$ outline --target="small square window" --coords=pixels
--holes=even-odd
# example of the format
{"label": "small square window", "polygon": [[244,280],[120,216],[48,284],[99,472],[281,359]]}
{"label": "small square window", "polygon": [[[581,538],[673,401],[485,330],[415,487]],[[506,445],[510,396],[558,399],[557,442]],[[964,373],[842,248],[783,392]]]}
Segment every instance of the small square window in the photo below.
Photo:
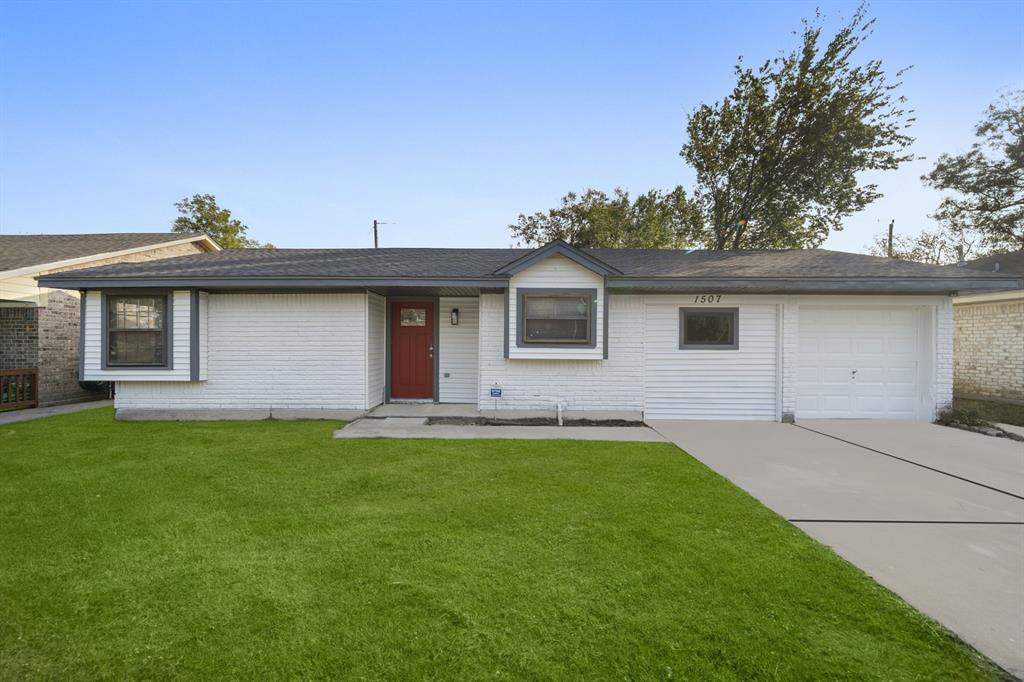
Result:
{"label": "small square window", "polygon": [[425,308],[402,308],[400,311],[400,326],[405,327],[421,327],[426,326],[427,313]]}
{"label": "small square window", "polygon": [[679,348],[684,349],[733,350],[738,349],[738,308],[680,308]]}

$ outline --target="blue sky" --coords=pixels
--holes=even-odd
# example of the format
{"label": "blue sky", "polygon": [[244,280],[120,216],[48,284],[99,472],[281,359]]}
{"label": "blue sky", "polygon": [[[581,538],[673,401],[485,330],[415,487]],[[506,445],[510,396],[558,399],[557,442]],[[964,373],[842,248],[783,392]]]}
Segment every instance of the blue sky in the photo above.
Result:
{"label": "blue sky", "polygon": [[[354,247],[371,245],[370,221],[384,219],[382,246],[509,246],[508,225],[519,213],[548,209],[568,190],[623,187],[633,192],[691,184],[692,175],[679,156],[687,112],[726,93],[732,86],[732,65],[740,53],[752,64],[794,45],[801,18],[813,15],[814,2],[648,3],[417,3],[413,4],[269,3],[0,3],[0,234],[169,230],[176,199],[198,192],[211,192],[250,227],[250,236],[286,247]],[[965,149],[983,109],[1002,90],[1024,85],[1024,1],[1010,2],[875,2],[871,8],[879,23],[862,56],[881,59],[891,71],[912,64],[902,91],[917,112],[915,153],[929,158],[875,177],[886,196],[854,217],[825,246],[858,252],[892,218],[907,233],[926,227],[940,196],[918,181],[940,152]],[[853,11],[854,3],[821,3],[833,26]]]}

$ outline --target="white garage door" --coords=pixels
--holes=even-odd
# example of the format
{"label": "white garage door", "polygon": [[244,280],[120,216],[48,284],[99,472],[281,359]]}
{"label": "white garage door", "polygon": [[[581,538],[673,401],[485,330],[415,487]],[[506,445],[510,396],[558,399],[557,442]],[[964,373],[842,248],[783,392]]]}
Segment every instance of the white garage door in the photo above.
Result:
{"label": "white garage door", "polygon": [[799,336],[796,395],[796,418],[868,418],[913,419],[918,418],[921,347],[921,312],[919,308],[864,309],[860,308],[814,308],[801,306],[799,316]]}

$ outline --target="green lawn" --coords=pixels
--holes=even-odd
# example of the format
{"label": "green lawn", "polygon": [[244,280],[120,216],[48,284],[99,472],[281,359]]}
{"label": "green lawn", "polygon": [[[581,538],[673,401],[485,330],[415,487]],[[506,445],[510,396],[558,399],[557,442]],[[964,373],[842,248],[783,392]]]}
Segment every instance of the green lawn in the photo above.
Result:
{"label": "green lawn", "polygon": [[186,678],[551,679],[921,679],[993,679],[992,670],[948,633],[693,459],[669,445],[547,441],[333,441],[326,422],[116,423],[107,409],[0,427],[0,679]]}

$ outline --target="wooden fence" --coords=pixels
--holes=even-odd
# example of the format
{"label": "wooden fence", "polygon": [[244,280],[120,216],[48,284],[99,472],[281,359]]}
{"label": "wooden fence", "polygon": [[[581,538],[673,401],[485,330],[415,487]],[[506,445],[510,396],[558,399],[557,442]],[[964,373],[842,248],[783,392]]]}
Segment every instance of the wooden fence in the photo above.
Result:
{"label": "wooden fence", "polygon": [[38,369],[0,369],[0,411],[33,407],[38,406]]}

